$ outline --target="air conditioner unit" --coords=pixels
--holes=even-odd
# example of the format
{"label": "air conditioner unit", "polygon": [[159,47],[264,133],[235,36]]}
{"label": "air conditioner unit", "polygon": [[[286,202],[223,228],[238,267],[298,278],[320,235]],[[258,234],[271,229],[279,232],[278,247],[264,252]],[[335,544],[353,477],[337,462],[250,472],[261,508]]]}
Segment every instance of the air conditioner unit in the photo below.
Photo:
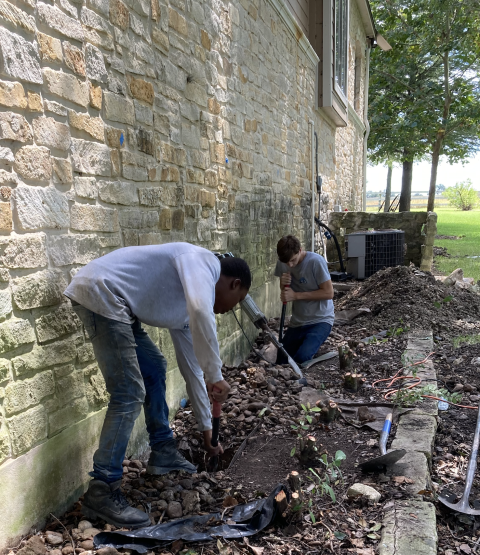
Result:
{"label": "air conditioner unit", "polygon": [[400,230],[385,230],[383,231],[372,231],[356,232],[346,236],[347,264],[347,271],[352,273],[356,279],[364,279],[369,277],[381,269],[387,267],[395,266],[404,264],[404,254],[405,232]]}

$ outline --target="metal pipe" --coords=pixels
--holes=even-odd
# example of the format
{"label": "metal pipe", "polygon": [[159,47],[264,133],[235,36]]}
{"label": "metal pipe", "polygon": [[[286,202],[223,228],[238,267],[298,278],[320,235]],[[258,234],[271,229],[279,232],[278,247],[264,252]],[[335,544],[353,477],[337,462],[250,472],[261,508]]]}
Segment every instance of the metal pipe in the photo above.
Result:
{"label": "metal pipe", "polygon": [[366,192],[367,178],[366,180],[367,158],[367,144],[370,131],[370,126],[368,120],[368,103],[369,81],[370,51],[371,53],[371,40],[368,38],[366,53],[366,69],[364,89],[364,114],[363,116],[365,128],[365,133],[363,143],[363,175],[362,204],[362,210],[366,212],[366,207],[367,201]]}

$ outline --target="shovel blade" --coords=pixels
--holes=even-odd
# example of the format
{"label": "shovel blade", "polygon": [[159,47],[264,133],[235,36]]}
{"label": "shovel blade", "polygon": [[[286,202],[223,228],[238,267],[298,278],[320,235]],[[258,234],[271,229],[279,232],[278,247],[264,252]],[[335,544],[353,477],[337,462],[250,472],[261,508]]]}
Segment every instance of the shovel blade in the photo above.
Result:
{"label": "shovel blade", "polygon": [[380,472],[386,468],[394,464],[403,457],[406,453],[406,449],[399,449],[380,456],[360,464],[359,463],[359,468],[364,472]]}
{"label": "shovel blade", "polygon": [[469,504],[468,499],[461,498],[457,503],[453,503],[448,500],[445,496],[440,495],[438,499],[444,505],[448,507],[453,510],[453,511],[471,515],[480,515],[480,510],[472,509]]}

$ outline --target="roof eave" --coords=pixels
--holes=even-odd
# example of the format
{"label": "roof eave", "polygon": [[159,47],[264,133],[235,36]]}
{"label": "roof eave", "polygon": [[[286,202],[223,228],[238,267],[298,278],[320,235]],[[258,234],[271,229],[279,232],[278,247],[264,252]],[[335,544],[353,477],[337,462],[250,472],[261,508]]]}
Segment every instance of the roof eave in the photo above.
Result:
{"label": "roof eave", "polygon": [[357,4],[362,18],[367,37],[373,40],[375,40],[377,33],[373,16],[370,5],[368,0],[357,0]]}

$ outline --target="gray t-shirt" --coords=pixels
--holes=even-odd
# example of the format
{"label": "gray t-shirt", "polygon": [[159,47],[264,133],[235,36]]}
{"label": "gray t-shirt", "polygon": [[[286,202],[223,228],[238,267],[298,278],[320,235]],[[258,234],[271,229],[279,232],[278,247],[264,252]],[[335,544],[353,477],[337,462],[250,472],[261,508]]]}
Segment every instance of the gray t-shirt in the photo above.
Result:
{"label": "gray t-shirt", "polygon": [[[296,292],[311,292],[319,289],[321,284],[331,279],[325,259],[316,253],[308,252],[302,262],[293,268],[290,268],[287,264],[277,261],[275,272],[275,276],[279,277],[284,273],[290,273],[292,278],[291,285],[292,290]],[[332,300],[297,300],[292,303],[292,316],[290,322],[290,327],[296,327],[325,322],[333,326],[334,320],[334,306]]]}

